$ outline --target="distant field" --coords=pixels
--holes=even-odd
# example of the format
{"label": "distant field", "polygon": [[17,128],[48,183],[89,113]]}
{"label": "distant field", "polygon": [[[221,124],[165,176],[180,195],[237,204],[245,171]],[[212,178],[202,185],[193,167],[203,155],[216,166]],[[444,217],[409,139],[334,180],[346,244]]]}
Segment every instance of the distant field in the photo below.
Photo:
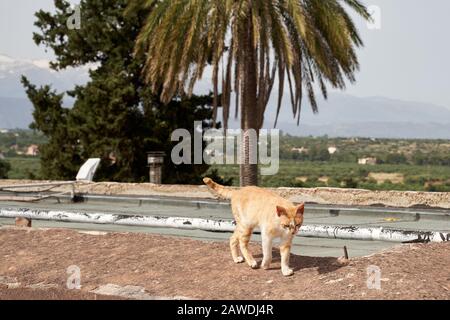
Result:
{"label": "distant field", "polygon": [[[434,166],[401,164],[401,165],[384,164],[374,165],[360,165],[352,163],[318,162],[287,160],[281,160],[278,174],[273,176],[261,176],[261,185],[267,187],[335,187],[358,188],[373,190],[401,190],[424,191],[439,191],[450,192],[450,166]],[[40,159],[36,157],[15,157],[5,159],[11,164],[10,179],[23,179],[38,178],[40,169]],[[235,165],[222,166],[213,164],[209,170],[218,169],[218,175],[226,179],[233,178],[233,184],[237,186],[239,182],[239,166]]]}
{"label": "distant field", "polygon": [[40,159],[37,157],[14,157],[5,159],[11,164],[11,170],[8,174],[8,178],[13,179],[28,179],[37,177],[39,175],[40,167]]}
{"label": "distant field", "polygon": [[[323,187],[327,186],[334,187],[338,187],[361,188],[373,190],[383,190],[450,191],[450,166],[444,166],[392,165],[387,164],[373,165],[361,165],[350,163],[316,162],[288,160],[281,160],[278,174],[273,176],[261,176],[261,186],[272,187],[288,186],[295,187]],[[214,165],[211,169],[217,169],[219,176],[227,179],[233,177],[233,185],[239,185],[239,168],[237,165],[227,166]]]}

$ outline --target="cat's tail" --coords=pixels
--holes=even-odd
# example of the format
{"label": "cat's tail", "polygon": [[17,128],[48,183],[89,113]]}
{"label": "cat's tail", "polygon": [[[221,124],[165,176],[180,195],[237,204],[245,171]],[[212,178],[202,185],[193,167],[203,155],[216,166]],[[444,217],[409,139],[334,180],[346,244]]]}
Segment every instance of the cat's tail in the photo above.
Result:
{"label": "cat's tail", "polygon": [[233,191],[230,189],[214,182],[213,180],[207,177],[206,176],[203,180],[203,181],[207,186],[213,190],[221,197],[226,199],[230,199]]}

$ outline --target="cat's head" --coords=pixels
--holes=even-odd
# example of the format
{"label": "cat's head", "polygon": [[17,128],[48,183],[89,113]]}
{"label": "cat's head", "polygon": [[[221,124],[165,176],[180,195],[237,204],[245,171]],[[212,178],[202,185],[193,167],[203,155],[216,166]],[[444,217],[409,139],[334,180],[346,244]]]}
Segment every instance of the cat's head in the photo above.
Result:
{"label": "cat's head", "polygon": [[303,223],[304,211],[305,204],[303,203],[296,206],[286,207],[276,206],[276,213],[280,219],[280,224],[282,228],[286,230],[286,231],[295,235],[299,230]]}

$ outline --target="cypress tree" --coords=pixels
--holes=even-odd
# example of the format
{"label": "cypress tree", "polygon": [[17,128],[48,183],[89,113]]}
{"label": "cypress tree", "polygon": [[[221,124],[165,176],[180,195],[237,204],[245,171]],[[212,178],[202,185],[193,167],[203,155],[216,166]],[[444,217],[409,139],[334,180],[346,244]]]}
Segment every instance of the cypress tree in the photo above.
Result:
{"label": "cypress tree", "polygon": [[41,148],[42,179],[73,179],[79,167],[87,158],[100,157],[102,161],[95,180],[131,182],[142,182],[148,180],[146,151],[166,151],[166,156],[163,177],[164,183],[200,183],[202,174],[208,169],[208,165],[174,165],[170,160],[170,153],[175,142],[170,141],[171,132],[178,128],[185,128],[193,134],[194,121],[203,121],[205,130],[211,126],[213,95],[186,97],[178,96],[166,105],[161,103],[158,94],[153,94],[143,80],[141,71],[145,61],[145,55],[133,56],[134,41],[143,25],[149,9],[138,8],[124,15],[127,0],[81,0],[80,5],[81,19],[80,29],[69,29],[66,24],[71,12],[69,2],[62,0],[55,0],[56,13],[41,11],[36,13],[37,20],[34,24],[41,30],[32,37],[37,44],[53,50],[57,58],[50,65],[56,71],[70,67],[91,66],[89,82],[66,93],[75,99],[72,109],[63,107],[63,93],[57,93],[49,85],[38,88],[23,77],[22,82],[34,107],[32,128],[43,132],[50,140]]}

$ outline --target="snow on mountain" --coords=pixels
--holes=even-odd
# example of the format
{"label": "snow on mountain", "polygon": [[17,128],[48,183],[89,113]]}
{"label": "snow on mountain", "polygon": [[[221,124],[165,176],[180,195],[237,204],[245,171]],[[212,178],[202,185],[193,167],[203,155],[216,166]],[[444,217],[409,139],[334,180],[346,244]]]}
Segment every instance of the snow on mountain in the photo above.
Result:
{"label": "snow on mountain", "polygon": [[0,54],[0,64],[6,63],[5,64],[9,63],[13,63],[14,61],[15,60],[10,57],[5,55]]}
{"label": "snow on mountain", "polygon": [[[332,93],[327,101],[319,100],[319,114],[314,116],[306,100],[302,106],[302,118],[299,128],[292,116],[288,95],[285,95],[283,108],[280,115],[278,128],[293,135],[312,135],[347,136],[378,137],[433,138],[443,138],[450,139],[450,109],[432,104],[398,100],[381,97],[357,97],[341,93]],[[82,85],[89,80],[89,69],[95,69],[94,65],[77,68],[71,68],[57,72],[49,68],[49,60],[35,60],[15,59],[0,53],[0,128],[27,127],[32,119],[31,114],[33,109],[20,82],[21,75],[25,75],[33,84],[40,85],[51,84],[53,88],[60,92],[73,89],[76,84]],[[265,117],[265,128],[272,128],[277,104],[275,94],[271,99]],[[238,127],[240,122],[231,120],[230,127]],[[70,105],[69,99],[65,106]]]}
{"label": "snow on mountain", "polygon": [[83,84],[87,82],[89,78],[89,70],[94,66],[85,66],[78,68],[70,68],[57,72],[49,67],[50,61],[44,59],[38,60],[20,59],[16,59],[0,53],[0,97],[16,97],[21,98],[26,96],[20,81],[22,75],[26,76],[33,84],[39,85],[52,84],[53,88],[59,91],[65,91],[73,89],[76,84]]}
{"label": "snow on mountain", "polygon": [[[50,61],[48,60],[43,59],[39,60],[33,60],[31,61],[33,65],[37,66],[39,68],[46,69],[50,69]],[[53,69],[52,71],[54,72]]]}

